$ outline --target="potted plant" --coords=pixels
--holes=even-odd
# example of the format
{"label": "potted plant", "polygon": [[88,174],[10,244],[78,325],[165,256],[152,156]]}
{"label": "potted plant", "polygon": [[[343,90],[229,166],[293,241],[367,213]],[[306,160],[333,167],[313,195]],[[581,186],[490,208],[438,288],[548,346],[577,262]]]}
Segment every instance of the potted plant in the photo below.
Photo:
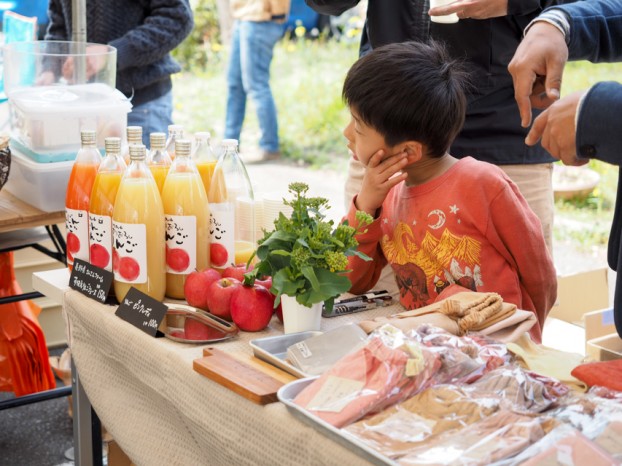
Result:
{"label": "potted plant", "polygon": [[[310,308],[315,308],[313,326],[319,329],[322,304],[331,312],[335,299],[351,288],[351,282],[345,275],[348,265],[348,256],[355,255],[365,260],[372,260],[367,256],[357,250],[358,243],[354,236],[374,220],[366,212],[357,212],[358,228],[351,227],[347,221],[335,226],[333,220],[326,220],[324,211],[329,208],[327,199],[320,197],[307,197],[308,185],[298,182],[289,184],[289,191],[294,197],[290,200],[284,199],[284,203],[293,209],[289,219],[282,212],[274,223],[274,230],[265,232],[263,239],[259,240],[256,255],[259,260],[252,271],[247,274],[247,282],[253,282],[256,277],[272,276],[272,286],[270,290],[276,297],[274,306],[282,305],[286,333],[291,333],[292,326],[287,324],[288,306],[297,303],[308,316],[312,316]],[[303,331],[299,328],[293,331]]]}

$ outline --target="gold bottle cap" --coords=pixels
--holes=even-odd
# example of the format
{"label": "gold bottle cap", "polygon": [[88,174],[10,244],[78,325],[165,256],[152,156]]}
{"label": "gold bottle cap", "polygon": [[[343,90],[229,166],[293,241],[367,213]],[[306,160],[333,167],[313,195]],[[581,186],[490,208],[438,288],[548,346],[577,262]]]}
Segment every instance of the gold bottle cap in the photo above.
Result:
{"label": "gold bottle cap", "polygon": [[126,130],[127,138],[128,143],[131,144],[138,143],[142,143],[142,127],[140,126],[128,126]]}
{"label": "gold bottle cap", "polygon": [[189,157],[191,152],[191,141],[186,139],[177,139],[175,142],[175,152],[176,156],[185,156]]}
{"label": "gold bottle cap", "polygon": [[168,126],[168,135],[175,134],[181,137],[182,135],[183,137],[183,126],[181,125],[173,124]]}
{"label": "gold bottle cap", "polygon": [[129,146],[129,152],[131,161],[132,160],[144,160],[145,158],[145,153],[146,147],[142,144],[133,144]]}
{"label": "gold bottle cap", "polygon": [[96,143],[96,132],[93,130],[81,130],[81,142],[82,146],[94,146]]}
{"label": "gold bottle cap", "polygon": [[166,142],[166,134],[162,132],[156,132],[150,134],[150,146],[151,150],[161,150],[165,148]]}
{"label": "gold bottle cap", "polygon": [[119,153],[121,149],[121,139],[118,137],[106,137],[105,140],[105,150],[106,154],[115,153]]}

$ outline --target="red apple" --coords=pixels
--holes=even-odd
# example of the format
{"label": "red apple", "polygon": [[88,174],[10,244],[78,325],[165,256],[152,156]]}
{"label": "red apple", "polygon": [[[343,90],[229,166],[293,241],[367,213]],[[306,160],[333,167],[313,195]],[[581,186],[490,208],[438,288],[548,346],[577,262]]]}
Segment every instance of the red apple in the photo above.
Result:
{"label": "red apple", "polygon": [[236,279],[243,283],[244,280],[244,274],[251,271],[253,267],[252,263],[249,268],[246,268],[246,264],[238,264],[234,266],[233,265],[228,267],[224,269],[222,276],[225,277],[231,277]]}
{"label": "red apple", "polygon": [[72,255],[76,253],[80,250],[80,241],[77,235],[70,231],[67,235],[66,245],[67,249],[67,251],[71,253]]}
{"label": "red apple", "polygon": [[278,319],[281,323],[284,323],[283,317],[282,304],[283,303],[279,303],[278,307],[275,309],[275,313]]}
{"label": "red apple", "polygon": [[118,272],[120,276],[129,282],[131,282],[137,279],[140,273],[140,267],[138,263],[134,258],[127,256],[120,258]]}
{"label": "red apple", "polygon": [[205,324],[197,320],[187,317],[184,322],[184,326],[185,338],[189,340],[205,340],[216,339],[222,337],[222,332],[212,328]]}
{"label": "red apple", "polygon": [[184,284],[184,296],[189,305],[205,310],[208,310],[207,299],[207,292],[210,285],[221,278],[220,273],[215,269],[207,268],[202,271],[194,271],[189,274]]}
{"label": "red apple", "polygon": [[264,287],[260,285],[251,286],[241,286],[234,290],[231,300],[231,316],[234,322],[241,330],[251,332],[263,330],[269,323],[273,314],[273,295]]}
{"label": "red apple", "polygon": [[167,248],[166,253],[166,262],[170,269],[176,272],[181,272],[185,271],[188,267],[190,263],[190,258],[187,252],[180,248],[173,248],[171,249]]}
{"label": "red apple", "polygon": [[268,276],[262,280],[258,280],[260,279],[255,280],[255,284],[257,284],[263,286],[267,289],[268,289],[269,291],[272,286],[272,277],[270,276]]}
{"label": "red apple", "polygon": [[226,278],[222,278],[212,283],[207,290],[207,305],[211,313],[226,320],[231,321],[230,304],[234,290],[242,286],[241,282],[234,278],[228,277]]}
{"label": "red apple", "polygon": [[210,245],[210,258],[212,266],[221,267],[226,265],[228,258],[228,254],[226,248],[221,244],[212,242]]}
{"label": "red apple", "polygon": [[110,260],[110,256],[108,252],[105,247],[100,244],[92,244],[90,247],[90,263],[96,267],[105,268],[108,264]]}

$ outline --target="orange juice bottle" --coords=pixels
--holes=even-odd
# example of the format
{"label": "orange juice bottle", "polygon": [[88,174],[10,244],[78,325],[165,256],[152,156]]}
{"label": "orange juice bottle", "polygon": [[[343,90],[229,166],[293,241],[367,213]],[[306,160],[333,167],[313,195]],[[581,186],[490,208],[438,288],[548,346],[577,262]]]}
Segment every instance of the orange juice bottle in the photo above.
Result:
{"label": "orange juice bottle", "polygon": [[89,218],[90,231],[89,238],[90,263],[105,270],[112,271],[112,216],[116,196],[126,165],[120,153],[121,147],[121,139],[117,137],[106,137],[105,142],[105,155],[99,167],[93,186],[90,199]]}
{"label": "orange juice bottle", "polygon": [[130,161],[129,147],[134,144],[142,144],[142,126],[127,126],[126,131],[127,144],[124,144],[122,150],[123,158],[126,164],[129,165]]}
{"label": "orange juice bottle", "polygon": [[217,162],[212,179],[208,196],[210,207],[210,259],[212,268],[224,269],[228,266],[247,262],[256,247],[255,236],[255,219],[253,190],[245,167],[237,151],[237,139],[226,139],[222,141],[223,151]]}
{"label": "orange juice bottle", "polygon": [[174,124],[168,126],[168,136],[165,147],[170,157],[174,160],[175,156],[176,156],[175,151],[175,141],[178,139],[183,139],[184,135],[183,126]]}
{"label": "orange juice bottle", "polygon": [[148,157],[148,165],[155,180],[160,193],[162,193],[164,182],[169,171],[172,162],[170,157],[165,148],[166,138],[165,133],[158,132],[150,134],[150,149]]}
{"label": "orange juice bottle", "polygon": [[192,271],[205,269],[209,264],[209,210],[207,197],[199,174],[193,161],[190,157],[191,141],[182,139],[176,139],[176,157],[165,180],[162,197],[164,212],[166,235],[166,295],[171,298],[184,299],[184,285],[187,277]]}
{"label": "orange juice bottle", "polygon": [[93,185],[101,159],[100,153],[96,146],[96,133],[92,130],[81,130],[81,147],[77,154],[70,176],[67,188],[65,204],[66,209],[67,253],[67,266],[72,271],[74,258],[89,261],[89,224],[88,213],[91,193]]}
{"label": "orange juice bottle", "polygon": [[202,180],[206,193],[209,193],[211,179],[217,162],[217,159],[211,146],[210,140],[211,136],[209,132],[197,132],[195,135],[196,146],[193,154],[193,158]]}
{"label": "orange juice bottle", "polygon": [[126,170],[118,190],[113,211],[113,257],[114,289],[117,299],[121,302],[132,286],[146,294],[159,301],[163,300],[166,286],[164,213],[161,198],[155,181],[145,162],[145,146],[141,144],[130,145],[130,164]]}

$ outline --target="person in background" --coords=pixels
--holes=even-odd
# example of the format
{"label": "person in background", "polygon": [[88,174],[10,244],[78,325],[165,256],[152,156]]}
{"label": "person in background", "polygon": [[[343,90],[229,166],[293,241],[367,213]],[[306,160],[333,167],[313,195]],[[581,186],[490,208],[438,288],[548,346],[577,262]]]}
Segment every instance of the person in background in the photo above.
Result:
{"label": "person in background", "polygon": [[228,95],[227,100],[224,139],[235,139],[239,141],[245,116],[247,97],[252,99],[255,106],[260,129],[259,146],[263,160],[280,158],[277,113],[270,85],[270,66],[272,61],[274,47],[284,33],[283,25],[289,13],[290,0],[231,0],[231,11],[235,22],[233,27],[229,66],[227,76]]}
{"label": "person in background", "polygon": [[[622,166],[622,84],[615,82],[601,82],[584,91],[578,91],[559,99],[564,67],[568,59],[587,59],[591,61],[609,61],[622,60],[622,3],[617,0],[591,0],[547,9],[530,25],[509,66],[516,92],[516,99],[524,126],[530,125],[533,106],[547,108],[535,120],[526,138],[526,144],[533,145],[541,139],[544,147],[555,157],[562,160],[566,165],[584,165],[592,158]],[[617,271],[622,259],[622,183],[618,182],[618,190],[613,222],[608,245],[608,261],[611,268]],[[614,300],[614,318],[618,334],[622,337],[622,275],[618,272]],[[622,167],[618,178],[622,179]]]}
{"label": "person in background", "polygon": [[349,258],[351,293],[363,293],[374,287],[385,264],[389,263],[395,274],[400,294],[400,302],[409,310],[433,303],[445,289],[456,285],[477,292],[496,292],[506,301],[535,314],[539,323],[530,330],[534,340],[540,342],[544,321],[556,298],[557,282],[555,269],[537,217],[529,207],[517,187],[499,167],[470,157],[456,159],[447,151],[464,123],[467,102],[464,90],[467,76],[459,62],[451,59],[442,45],[433,41],[428,44],[413,41],[391,44],[376,48],[356,62],[347,74],[342,93],[353,117],[344,131],[349,149],[365,168],[360,191],[353,197],[347,217],[349,224],[356,225],[356,212],[361,209],[375,218],[364,233],[357,235],[360,251],[371,257],[372,261],[365,261],[355,256]]}
{"label": "person in background", "polygon": [[[181,71],[181,67],[174,61],[169,52],[182,42],[191,31],[194,25],[192,11],[188,0],[89,0],[86,4],[87,42],[110,45],[117,49],[117,65],[116,88],[132,101],[133,108],[128,117],[128,125],[143,127],[143,143],[149,147],[149,133],[165,131],[172,122],[173,99],[171,75]],[[48,12],[49,22],[45,40],[72,40],[72,0],[50,0]],[[90,61],[87,65],[87,78],[98,72],[98,64]]]}
{"label": "person in background", "polygon": [[[552,158],[538,145],[530,147],[525,145],[524,140],[528,130],[520,126],[520,119],[513,97],[512,79],[507,70],[509,60],[521,40],[523,28],[548,5],[561,3],[555,0],[458,0],[445,7],[438,7],[428,11],[429,0],[397,0],[389,2],[382,0],[369,0],[366,20],[361,39],[360,55],[384,44],[413,40],[427,42],[430,38],[446,43],[451,56],[467,59],[473,85],[467,89],[467,107],[465,124],[453,143],[450,151],[457,158],[468,156],[500,166],[517,185],[540,220],[548,248],[552,251],[552,233],[554,210],[552,182]],[[305,0],[308,5],[320,14],[338,15],[358,4],[360,0]],[[351,160],[346,188],[346,203],[361,184],[363,169],[356,161]],[[454,24],[441,24],[430,21],[430,14],[443,15],[456,12],[460,20]]]}

